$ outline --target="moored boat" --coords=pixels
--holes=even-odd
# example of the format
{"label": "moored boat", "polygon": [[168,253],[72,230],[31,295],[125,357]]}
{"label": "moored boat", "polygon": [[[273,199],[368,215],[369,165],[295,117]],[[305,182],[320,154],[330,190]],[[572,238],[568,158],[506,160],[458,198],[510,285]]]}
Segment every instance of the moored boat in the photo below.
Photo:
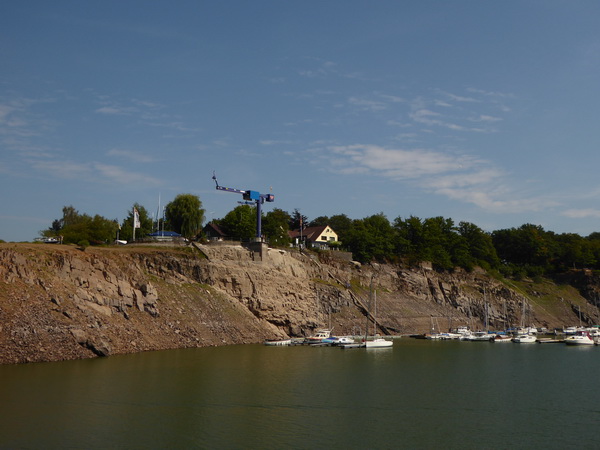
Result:
{"label": "moored boat", "polygon": [[288,346],[292,344],[292,339],[285,339],[281,340],[266,340],[263,345],[272,346]]}
{"label": "moored boat", "polygon": [[448,332],[444,333],[440,333],[440,339],[443,340],[458,340],[462,335],[457,333],[451,332]]}
{"label": "moored boat", "polygon": [[324,340],[331,338],[331,334],[332,330],[328,329],[318,329],[313,336],[308,336],[310,337],[305,338],[305,343],[312,344],[319,344],[323,343]]}
{"label": "moored boat", "polygon": [[493,333],[489,333],[485,331],[477,331],[472,333],[468,336],[466,340],[471,341],[489,341],[487,342],[494,340],[494,339],[496,335]]}
{"label": "moored boat", "polygon": [[566,345],[594,345],[595,343],[593,339],[587,331],[579,331],[578,333],[571,335],[567,336],[564,341]]}
{"label": "moored boat", "polygon": [[331,336],[331,337],[323,339],[322,342],[333,346],[338,346],[350,344],[354,344],[355,343],[354,339],[348,336]]}
{"label": "moored boat", "polygon": [[574,335],[582,331],[582,328],[581,327],[573,326],[569,326],[567,327],[563,327],[563,333],[566,335]]}
{"label": "moored boat", "polygon": [[517,343],[534,343],[537,341],[537,337],[535,335],[531,334],[517,334],[516,336],[512,338],[512,342]]}
{"label": "moored boat", "polygon": [[387,340],[383,338],[373,338],[375,339],[363,341],[366,348],[388,348],[393,346],[393,341]]}

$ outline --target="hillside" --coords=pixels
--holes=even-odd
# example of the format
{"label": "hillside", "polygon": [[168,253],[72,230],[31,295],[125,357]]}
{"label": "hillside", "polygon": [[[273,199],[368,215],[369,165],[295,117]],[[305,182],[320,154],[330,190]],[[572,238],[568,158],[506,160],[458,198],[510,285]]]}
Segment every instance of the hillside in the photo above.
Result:
{"label": "hillside", "polygon": [[487,301],[491,328],[504,328],[504,324],[519,325],[526,302],[526,322],[550,329],[579,323],[580,314],[584,323],[600,324],[600,314],[594,303],[600,291],[600,280],[588,272],[574,272],[555,283],[549,281],[510,283],[496,280],[481,271],[471,272],[439,273],[425,267],[411,269],[392,266],[365,266],[335,258],[335,254],[306,254],[270,249],[260,262],[254,253],[238,245],[189,247],[141,247],[88,248],[84,251],[71,246],[36,244],[0,244],[0,363],[14,363],[62,360],[163,349],[263,342],[267,338],[310,335],[317,327],[332,326],[336,334],[364,334],[371,282],[376,292],[378,332],[382,334],[409,334],[429,331],[432,323],[441,328],[471,323],[474,328],[482,327]]}

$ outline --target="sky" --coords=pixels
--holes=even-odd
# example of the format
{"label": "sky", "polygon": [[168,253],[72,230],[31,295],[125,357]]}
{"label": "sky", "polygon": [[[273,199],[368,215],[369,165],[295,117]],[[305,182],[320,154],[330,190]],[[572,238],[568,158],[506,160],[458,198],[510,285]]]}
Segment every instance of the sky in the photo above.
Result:
{"label": "sky", "polygon": [[63,206],[73,206],[78,212],[122,221],[137,202],[153,214],[180,193],[199,196],[208,220],[221,218],[238,205],[241,195],[215,190],[214,171],[221,186],[275,194],[275,202],[263,205],[264,213],[276,207],[292,213],[296,208],[309,219],[340,214],[359,220],[381,212],[389,219],[442,217],[474,223],[487,232],[532,223],[557,233],[589,234],[600,230],[600,25],[600,2],[573,0],[426,0],[234,1],[23,1],[0,4],[0,186],[3,201],[0,211],[0,240],[30,242],[62,215]]}

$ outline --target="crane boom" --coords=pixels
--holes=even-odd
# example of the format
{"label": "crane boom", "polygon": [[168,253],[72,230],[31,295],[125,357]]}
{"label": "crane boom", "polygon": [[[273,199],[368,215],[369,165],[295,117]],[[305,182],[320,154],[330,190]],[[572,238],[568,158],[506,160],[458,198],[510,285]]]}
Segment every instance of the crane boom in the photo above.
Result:
{"label": "crane boom", "polygon": [[243,190],[221,186],[218,183],[215,172],[213,172],[212,178],[215,182],[217,191],[218,190],[235,193],[242,194],[244,200],[249,201],[255,202],[257,209],[257,232],[256,237],[260,239],[262,236],[261,229],[262,215],[261,206],[265,201],[270,202],[274,202],[274,194],[261,194],[257,191],[249,190]]}

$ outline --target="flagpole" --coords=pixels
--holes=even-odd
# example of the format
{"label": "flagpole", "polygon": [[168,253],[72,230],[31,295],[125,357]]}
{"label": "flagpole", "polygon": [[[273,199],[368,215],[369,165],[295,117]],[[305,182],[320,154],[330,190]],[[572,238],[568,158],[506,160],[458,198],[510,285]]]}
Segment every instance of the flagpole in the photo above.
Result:
{"label": "flagpole", "polygon": [[133,211],[133,218],[132,222],[133,232],[133,236],[132,241],[135,242],[135,237],[136,219],[136,210],[134,206]]}

